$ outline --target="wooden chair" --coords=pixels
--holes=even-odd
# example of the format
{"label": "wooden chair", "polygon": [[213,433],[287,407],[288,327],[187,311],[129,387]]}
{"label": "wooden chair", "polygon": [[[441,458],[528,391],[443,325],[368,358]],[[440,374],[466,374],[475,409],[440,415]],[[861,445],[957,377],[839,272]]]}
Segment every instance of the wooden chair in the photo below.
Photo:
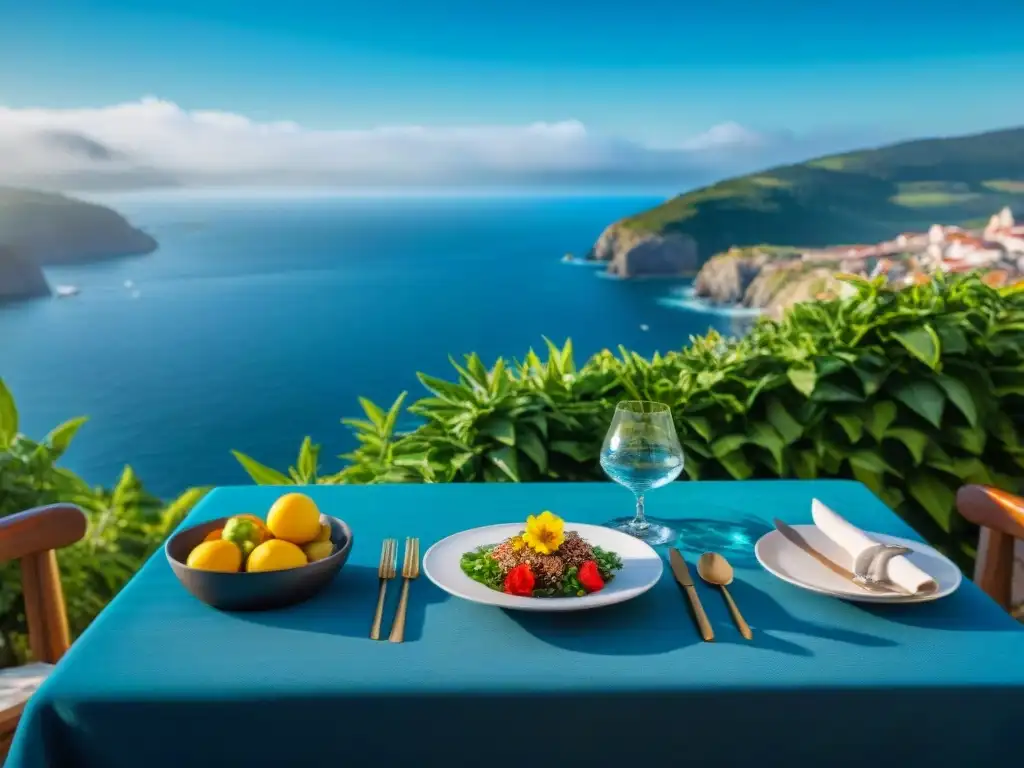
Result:
{"label": "wooden chair", "polygon": [[987,594],[1007,610],[1011,609],[1016,540],[1024,540],[1024,498],[991,487],[980,485],[967,485],[958,490],[956,502],[958,510],[963,517],[981,528],[974,578],[975,583]]}
{"label": "wooden chair", "polygon": [[23,593],[30,648],[36,663],[0,670],[0,766],[4,761],[25,704],[70,646],[70,637],[55,551],[83,539],[88,521],[82,510],[71,504],[53,504],[0,518],[0,562],[20,560]]}

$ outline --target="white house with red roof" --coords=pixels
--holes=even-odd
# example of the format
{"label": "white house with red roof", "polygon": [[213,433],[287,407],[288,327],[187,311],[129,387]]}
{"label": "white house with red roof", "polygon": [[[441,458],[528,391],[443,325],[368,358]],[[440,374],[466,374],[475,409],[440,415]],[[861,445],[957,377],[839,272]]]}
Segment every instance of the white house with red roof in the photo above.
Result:
{"label": "white house with red roof", "polygon": [[1024,226],[1017,226],[1013,214],[1009,207],[1005,207],[999,213],[992,216],[984,232],[985,238],[989,241],[998,244],[1011,254],[1024,254]]}

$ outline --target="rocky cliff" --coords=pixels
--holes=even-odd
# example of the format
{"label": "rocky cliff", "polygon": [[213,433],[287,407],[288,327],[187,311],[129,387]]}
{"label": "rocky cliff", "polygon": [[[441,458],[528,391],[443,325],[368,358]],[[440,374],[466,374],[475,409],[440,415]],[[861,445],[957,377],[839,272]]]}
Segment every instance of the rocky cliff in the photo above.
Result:
{"label": "rocky cliff", "polygon": [[741,249],[733,249],[726,253],[717,255],[711,259],[700,269],[694,284],[696,295],[718,304],[744,304],[747,291],[753,281],[760,275],[762,268],[771,258],[769,254],[759,251],[745,251]]}
{"label": "rocky cliff", "polygon": [[0,246],[0,302],[14,300],[42,297],[50,295],[50,289],[42,270],[39,265],[21,256],[12,248]]}
{"label": "rocky cliff", "polygon": [[14,188],[0,187],[0,299],[21,298],[48,295],[49,291],[41,267],[47,265],[81,263],[119,256],[150,253],[157,248],[157,242],[149,235],[134,227],[123,217],[111,209],[58,194]]}
{"label": "rocky cliff", "polygon": [[588,255],[587,259],[608,262],[608,272],[622,278],[653,276],[665,277],[692,274],[700,265],[697,243],[689,235],[673,233],[653,233],[636,230],[618,222],[607,227],[601,235]]}
{"label": "rocky cliff", "polygon": [[807,263],[784,250],[754,247],[750,248],[735,248],[713,257],[700,269],[694,284],[696,295],[713,303],[763,309],[771,316],[778,316],[791,304],[812,299],[841,290],[842,284],[836,277],[834,268]]}

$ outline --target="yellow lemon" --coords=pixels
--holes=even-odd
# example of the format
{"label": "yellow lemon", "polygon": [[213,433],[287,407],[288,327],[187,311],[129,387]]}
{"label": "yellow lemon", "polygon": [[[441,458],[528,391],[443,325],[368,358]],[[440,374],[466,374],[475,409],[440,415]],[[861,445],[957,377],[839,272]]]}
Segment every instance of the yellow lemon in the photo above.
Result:
{"label": "yellow lemon", "polygon": [[201,570],[225,572],[236,572],[240,570],[242,563],[242,551],[234,543],[222,539],[202,542],[191,551],[187,559],[187,566]]}
{"label": "yellow lemon", "polygon": [[321,529],[319,511],[314,501],[302,493],[289,493],[278,498],[269,511],[267,518],[267,526],[276,538],[299,545],[308,543],[316,539]]}
{"label": "yellow lemon", "polygon": [[313,542],[326,542],[331,540],[331,528],[329,524],[325,523],[321,523],[319,532]]}
{"label": "yellow lemon", "polygon": [[248,557],[245,568],[249,572],[257,572],[282,570],[300,567],[308,563],[306,555],[296,544],[280,539],[271,539],[257,546]]}
{"label": "yellow lemon", "polygon": [[321,560],[333,554],[334,548],[332,542],[328,541],[315,541],[303,546],[302,549],[310,562]]}

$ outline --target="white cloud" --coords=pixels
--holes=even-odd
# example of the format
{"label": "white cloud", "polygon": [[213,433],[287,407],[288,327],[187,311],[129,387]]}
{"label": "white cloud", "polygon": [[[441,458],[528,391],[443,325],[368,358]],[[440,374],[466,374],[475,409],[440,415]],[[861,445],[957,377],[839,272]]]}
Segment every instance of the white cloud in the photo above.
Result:
{"label": "white cloud", "polygon": [[765,142],[765,137],[734,122],[727,122],[712,127],[703,133],[684,141],[681,146],[684,150],[699,151],[709,149],[732,148],[750,148],[763,146]]}
{"label": "white cloud", "polygon": [[747,170],[789,158],[795,145],[791,138],[766,136],[731,122],[715,126],[699,136],[681,138],[672,148],[654,148],[624,139],[595,134],[577,120],[517,125],[444,127],[390,126],[366,130],[311,130],[292,122],[257,123],[242,115],[217,111],[185,110],[170,102],[150,97],[134,102],[87,109],[0,108],[0,182],[90,185],[119,178],[123,184],[330,184],[334,185],[565,182],[624,183],[645,181],[683,185],[705,181],[711,176]]}

